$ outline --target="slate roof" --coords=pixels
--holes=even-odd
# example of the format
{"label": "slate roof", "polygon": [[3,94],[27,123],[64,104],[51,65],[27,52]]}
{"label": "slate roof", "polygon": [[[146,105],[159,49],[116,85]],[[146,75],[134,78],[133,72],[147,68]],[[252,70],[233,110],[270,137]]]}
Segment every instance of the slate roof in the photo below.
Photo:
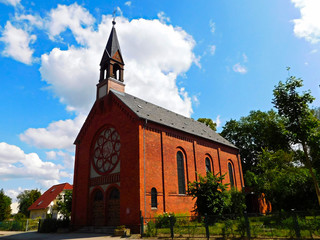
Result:
{"label": "slate roof", "polygon": [[29,211],[32,210],[44,209],[48,207],[52,201],[56,199],[59,194],[64,190],[72,190],[73,188],[73,186],[68,183],[62,183],[64,184],[55,185],[53,186],[40,196],[28,209]]}
{"label": "slate roof", "polygon": [[104,54],[103,55],[102,59],[100,63],[100,65],[102,65],[106,59],[105,53],[107,53],[109,58],[112,58],[117,51],[119,51],[120,55],[122,56],[120,48],[120,45],[117,36],[115,27],[113,26],[107,43]]}
{"label": "slate roof", "polygon": [[222,137],[205,124],[194,120],[176,113],[141,99],[126,93],[122,93],[112,89],[110,91],[135,113],[139,118],[146,119],[153,122],[172,128],[194,135],[234,148],[238,148],[237,147]]}

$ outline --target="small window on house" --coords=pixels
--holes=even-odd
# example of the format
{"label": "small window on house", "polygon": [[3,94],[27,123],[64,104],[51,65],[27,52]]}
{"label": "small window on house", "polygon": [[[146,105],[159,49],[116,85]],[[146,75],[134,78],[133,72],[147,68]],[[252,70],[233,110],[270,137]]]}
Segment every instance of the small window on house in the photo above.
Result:
{"label": "small window on house", "polygon": [[151,191],[151,207],[153,208],[157,208],[157,192],[156,188],[152,188]]}
{"label": "small window on house", "polygon": [[231,187],[234,187],[234,181],[233,168],[231,163],[229,161],[228,165],[228,169],[230,182]]}
{"label": "small window on house", "polygon": [[42,204],[43,203],[42,199],[37,205],[38,206]]}
{"label": "small window on house", "polygon": [[51,191],[51,192],[55,191],[55,189],[54,187]]}
{"label": "small window on house", "polygon": [[95,193],[94,197],[94,201],[102,201],[103,199],[103,194],[101,190],[97,190]]}
{"label": "small window on house", "polygon": [[178,151],[177,154],[177,162],[178,180],[178,184],[179,194],[184,194],[186,193],[185,184],[185,180],[184,163],[184,159],[183,155],[181,151]]}
{"label": "small window on house", "polygon": [[210,157],[206,157],[205,160],[206,169],[206,173],[211,172],[212,172],[211,163],[210,159],[208,158]]}

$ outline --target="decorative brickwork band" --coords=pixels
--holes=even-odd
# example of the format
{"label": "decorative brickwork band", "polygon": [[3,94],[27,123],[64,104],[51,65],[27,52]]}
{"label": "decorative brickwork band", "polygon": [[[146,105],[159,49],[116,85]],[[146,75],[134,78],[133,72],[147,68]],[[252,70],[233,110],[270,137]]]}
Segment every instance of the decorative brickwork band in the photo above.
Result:
{"label": "decorative brickwork band", "polygon": [[98,185],[109,184],[113,183],[120,182],[120,173],[114,173],[104,176],[96,177],[91,179],[90,182],[90,186],[94,186]]}

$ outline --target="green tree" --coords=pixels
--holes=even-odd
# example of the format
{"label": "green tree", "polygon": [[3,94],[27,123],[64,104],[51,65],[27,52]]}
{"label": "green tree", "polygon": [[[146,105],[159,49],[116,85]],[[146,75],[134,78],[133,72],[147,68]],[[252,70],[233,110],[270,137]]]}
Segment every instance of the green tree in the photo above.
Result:
{"label": "green tree", "polygon": [[208,172],[207,176],[203,177],[200,175],[198,175],[200,180],[189,183],[189,189],[188,194],[192,196],[196,199],[194,211],[198,214],[203,216],[204,214],[213,215],[221,215],[227,207],[228,200],[227,189],[228,184],[223,184],[222,182],[225,176],[217,176],[221,174],[214,175],[210,172]]}
{"label": "green tree", "polygon": [[258,157],[264,148],[275,151],[281,149],[290,150],[290,145],[284,127],[284,119],[278,115],[275,111],[271,110],[267,112],[257,111],[251,111],[249,115],[245,117],[241,117],[239,121],[233,120],[228,121],[223,128],[221,135],[239,148],[239,150],[243,164],[243,172],[249,170],[253,172],[255,171],[255,167],[258,163]]}
{"label": "green tree", "polygon": [[302,162],[308,169],[312,177],[318,200],[320,206],[320,192],[319,187],[315,173],[313,172],[312,161],[310,154],[310,146],[315,146],[320,144],[320,132],[319,134],[320,122],[309,107],[309,106],[314,100],[314,99],[309,90],[301,93],[297,92],[303,85],[302,79],[291,75],[284,84],[280,81],[273,91],[274,96],[273,101],[274,106],[277,108],[279,115],[285,118],[285,127],[292,143],[301,145],[304,153],[304,158]]}
{"label": "green tree", "polygon": [[301,159],[300,152],[278,150],[276,152],[265,150],[263,150],[261,154],[258,156],[259,160],[255,170],[255,172],[247,171],[245,175],[247,185],[253,187],[255,192],[259,193],[265,193],[268,200],[272,202],[273,209],[278,210],[284,209],[285,210],[295,209],[302,210],[312,209],[316,207],[314,200],[313,201],[315,194],[312,187],[312,179],[307,169],[299,166],[299,159]]}
{"label": "green tree", "polygon": [[3,189],[1,189],[0,192],[0,221],[1,221],[5,220],[9,218],[11,213],[11,198],[6,195],[5,194]]}
{"label": "green tree", "polygon": [[17,196],[17,197],[19,204],[19,210],[18,212],[23,214],[27,217],[29,217],[30,211],[28,211],[28,208],[41,196],[41,192],[37,189],[33,189],[35,190],[25,190]]}
{"label": "green tree", "polygon": [[[320,173],[320,146],[319,141],[314,140],[314,141],[309,142],[310,154],[310,155],[312,159],[312,164],[313,168],[317,170],[318,176]],[[320,107],[313,109],[313,112],[317,119],[320,120]],[[320,177],[319,175],[318,177],[318,182],[320,178]],[[320,132],[320,129],[317,130]]]}
{"label": "green tree", "polygon": [[68,190],[63,193],[65,194],[60,195],[57,202],[56,203],[56,210],[63,215],[64,219],[69,219],[70,215],[71,217],[72,203],[72,190]]}
{"label": "green tree", "polygon": [[208,118],[198,118],[198,119],[197,121],[201,122],[208,126],[214,131],[216,131],[216,126],[218,125],[214,122],[213,121],[212,119]]}
{"label": "green tree", "polygon": [[241,216],[246,208],[245,197],[245,193],[234,188],[232,188],[227,192],[228,196],[227,207],[224,212],[224,213],[229,214],[234,214],[237,216]]}

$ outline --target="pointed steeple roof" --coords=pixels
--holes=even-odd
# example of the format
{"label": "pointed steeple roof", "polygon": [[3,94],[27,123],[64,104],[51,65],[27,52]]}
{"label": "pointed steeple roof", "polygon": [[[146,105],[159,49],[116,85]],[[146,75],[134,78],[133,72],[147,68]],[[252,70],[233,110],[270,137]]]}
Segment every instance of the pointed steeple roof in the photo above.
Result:
{"label": "pointed steeple roof", "polygon": [[113,57],[118,50],[121,58],[122,62],[123,62],[122,54],[121,53],[120,46],[117,35],[116,30],[114,26],[115,22],[113,20],[113,26],[107,43],[103,56],[101,60],[100,65],[103,65],[108,58],[110,58],[109,59]]}

